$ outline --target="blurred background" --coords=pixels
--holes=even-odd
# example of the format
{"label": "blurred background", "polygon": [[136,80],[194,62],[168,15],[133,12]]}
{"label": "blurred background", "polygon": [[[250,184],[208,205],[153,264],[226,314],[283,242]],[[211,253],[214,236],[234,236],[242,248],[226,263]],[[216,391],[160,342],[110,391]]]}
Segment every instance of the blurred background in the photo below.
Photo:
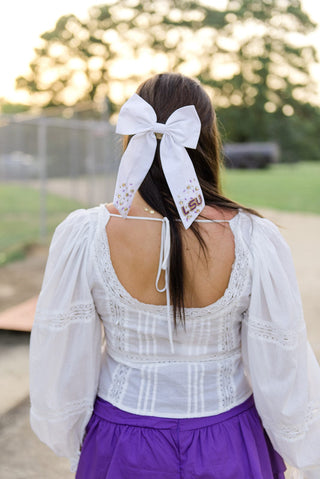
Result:
{"label": "blurred background", "polygon": [[12,0],[0,4],[0,383],[2,391],[0,402],[0,478],[70,477],[66,463],[57,461],[31,434],[28,424],[28,343],[35,305],[41,283],[50,240],[55,227],[72,210],[112,201],[116,173],[121,153],[121,140],[114,132],[118,111],[126,99],[133,94],[141,81],[156,73],[168,71],[182,73],[198,79],[204,85],[215,107],[222,136],[224,165],[222,179],[226,195],[241,203],[257,208],[279,224],[292,250],[302,296],[310,340],[320,360],[320,308],[318,301],[320,282],[320,263],[318,241],[320,229],[320,4],[312,0],[125,0],[98,3],[94,0],[57,0],[53,2]]}

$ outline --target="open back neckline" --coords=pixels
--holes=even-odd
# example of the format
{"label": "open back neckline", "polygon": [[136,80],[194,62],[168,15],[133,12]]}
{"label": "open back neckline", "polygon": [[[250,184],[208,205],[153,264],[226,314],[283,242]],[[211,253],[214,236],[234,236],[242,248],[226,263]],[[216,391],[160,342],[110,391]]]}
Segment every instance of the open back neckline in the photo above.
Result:
{"label": "open back neckline", "polygon": [[[160,314],[165,320],[167,305],[159,305],[152,303],[145,303],[132,296],[128,290],[122,284],[114,268],[111,258],[109,241],[106,229],[109,220],[114,214],[110,213],[105,204],[101,204],[100,209],[102,213],[100,216],[98,233],[100,236],[101,244],[104,251],[103,261],[108,264],[108,275],[112,276],[113,290],[120,302],[125,302],[127,306],[136,308],[153,313]],[[188,316],[188,311],[193,317],[195,313],[201,318],[204,312],[211,314],[215,311],[225,307],[231,303],[234,298],[238,296],[236,288],[237,284],[236,272],[239,269],[241,248],[238,236],[233,228],[240,215],[241,211],[240,208],[238,212],[232,219],[222,221],[229,223],[234,239],[234,251],[235,255],[227,287],[221,297],[214,302],[202,307],[185,307],[186,317]],[[101,272],[105,286],[110,288],[110,279],[106,278],[102,271]],[[141,219],[163,221],[164,218],[136,217],[136,219]],[[222,222],[219,220],[205,220],[205,222]],[[127,218],[135,219],[132,215]],[[121,217],[121,215],[115,215]]]}
{"label": "open back neckline", "polygon": [[[231,223],[234,219],[238,217],[238,216],[241,211],[239,207],[238,212],[238,213],[234,215],[231,219],[227,220],[228,219],[196,219],[195,222],[200,223]],[[125,219],[147,220],[162,222],[164,221],[164,217],[159,218],[157,217],[148,217],[140,216],[128,215]],[[116,217],[124,219],[121,215],[119,214],[111,213],[108,209],[106,204],[101,204],[101,206],[105,208],[107,212],[108,215],[112,217]],[[177,219],[177,221],[182,221],[179,219]]]}

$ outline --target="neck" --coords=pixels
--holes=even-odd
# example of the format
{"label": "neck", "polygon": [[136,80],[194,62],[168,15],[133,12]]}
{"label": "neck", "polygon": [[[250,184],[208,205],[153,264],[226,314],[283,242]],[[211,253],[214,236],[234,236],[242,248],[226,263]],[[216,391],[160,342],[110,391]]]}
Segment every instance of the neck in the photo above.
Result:
{"label": "neck", "polygon": [[162,218],[162,215],[161,215],[156,211],[151,208],[148,204],[142,197],[138,191],[137,191],[133,199],[129,213],[129,215],[138,216],[150,216],[158,218]]}

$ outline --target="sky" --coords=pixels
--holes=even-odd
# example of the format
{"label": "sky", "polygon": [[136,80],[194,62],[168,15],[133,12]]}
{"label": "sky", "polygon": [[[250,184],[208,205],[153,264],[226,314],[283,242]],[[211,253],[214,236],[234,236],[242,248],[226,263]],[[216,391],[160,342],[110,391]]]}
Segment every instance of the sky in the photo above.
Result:
{"label": "sky", "polygon": [[[53,28],[57,19],[63,15],[73,13],[80,18],[85,16],[89,7],[96,4],[103,3],[103,0],[56,0],[52,1],[40,0],[10,0],[0,2],[0,59],[1,63],[0,78],[0,97],[5,98],[13,102],[23,102],[26,94],[15,90],[15,77],[25,74],[34,55],[33,50],[38,44],[40,34]],[[303,8],[318,25],[317,31],[311,35],[310,40],[318,49],[320,58],[320,2],[313,0],[302,0]],[[211,0],[216,7],[223,6],[224,0]],[[313,72],[319,79],[320,86],[320,69],[318,66]]]}

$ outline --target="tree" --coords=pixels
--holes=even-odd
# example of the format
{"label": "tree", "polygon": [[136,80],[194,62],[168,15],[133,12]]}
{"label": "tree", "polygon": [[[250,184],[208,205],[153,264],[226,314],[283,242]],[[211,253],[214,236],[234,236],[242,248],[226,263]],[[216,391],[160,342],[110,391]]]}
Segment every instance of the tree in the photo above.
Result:
{"label": "tree", "polygon": [[[17,79],[17,86],[30,92],[34,100],[45,106],[65,104],[70,105],[83,100],[99,100],[107,95],[115,103],[120,104],[130,88],[150,73],[161,70],[174,70],[188,61],[188,45],[198,37],[199,46],[204,54],[207,40],[196,34],[195,30],[204,30],[208,23],[207,13],[213,14],[211,10],[196,3],[172,0],[166,0],[159,2],[144,0],[142,4],[133,0],[121,0],[115,4],[107,4],[90,8],[87,21],[81,21],[73,15],[62,16],[57,22],[54,29],[41,35],[42,45],[35,50],[36,55],[30,66],[30,73]],[[210,29],[220,27],[224,22],[225,13],[216,11],[214,18],[210,18]],[[193,52],[193,62],[197,57],[197,52]]]}
{"label": "tree", "polygon": [[54,28],[41,36],[42,45],[38,48],[28,74],[17,79],[17,87],[27,89],[35,100],[44,106],[71,105],[79,101],[102,101],[105,97],[109,98],[112,111],[117,110],[124,98],[129,96],[142,79],[158,71],[178,71],[198,77],[206,86],[223,119],[228,121],[226,132],[228,138],[234,141],[262,140],[267,139],[274,129],[272,121],[286,121],[294,114],[302,118],[305,114],[305,105],[316,98],[316,90],[309,71],[310,64],[317,61],[315,49],[305,42],[305,35],[316,27],[301,9],[301,0],[228,0],[224,11],[213,7],[212,2],[197,0],[164,0],[157,2],[150,0],[120,0],[93,7],[89,11],[87,20],[82,21],[73,15],[62,16],[57,22]]}
{"label": "tree", "polygon": [[5,98],[0,98],[0,113],[2,114],[9,115],[26,112],[30,109],[30,106],[18,103],[12,103],[8,102]]}
{"label": "tree", "polygon": [[202,82],[211,86],[215,92],[216,102],[221,105],[220,118],[226,129],[226,137],[236,141],[258,141],[273,138],[279,141],[284,151],[285,159],[289,161],[304,157],[310,159],[319,159],[316,136],[320,116],[318,108],[309,104],[317,101],[317,90],[316,85],[310,74],[310,65],[317,62],[317,55],[314,47],[307,44],[304,40],[305,35],[314,29],[315,25],[302,10],[300,1],[261,0],[229,0],[227,7],[227,26],[219,30],[218,46],[225,49],[225,61],[232,69],[229,79],[225,74],[220,80],[211,66],[199,76]]}

